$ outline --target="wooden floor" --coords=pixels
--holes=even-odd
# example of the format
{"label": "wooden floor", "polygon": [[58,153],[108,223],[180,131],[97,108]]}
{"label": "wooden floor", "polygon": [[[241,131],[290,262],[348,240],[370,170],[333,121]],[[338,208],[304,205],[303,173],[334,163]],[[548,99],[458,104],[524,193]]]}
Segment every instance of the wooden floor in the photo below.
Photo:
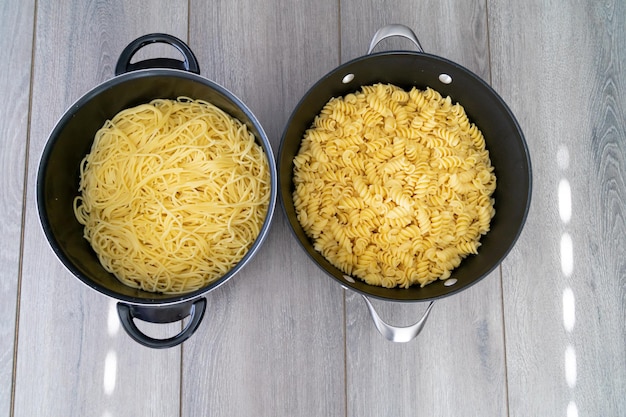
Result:
{"label": "wooden floor", "polygon": [[[591,1],[402,0],[230,1],[174,0],[126,1],[118,0],[0,0],[0,12],[0,168],[0,416],[348,416],[626,416],[626,1]],[[296,243],[279,208],[267,241],[253,261],[225,285],[208,294],[209,310],[197,333],[180,347],[153,351],[132,341],[120,328],[113,301],[81,284],[57,261],[42,232],[36,208],[36,173],[43,146],[60,116],[81,95],[111,77],[119,53],[132,39],[150,32],[166,32],[186,40],[199,58],[202,75],[225,86],[247,103],[263,125],[276,152],[289,114],[311,85],[342,62],[365,54],[374,31],[387,23],[402,23],[414,28],[425,50],[463,64],[489,82],[511,107],[525,133],[533,164],[533,197],[527,224],[513,251],[493,274],[468,290],[437,303],[423,333],[411,343],[393,344],[378,334],[359,295],[344,290],[318,269]],[[427,306],[377,301],[376,305],[387,320],[403,326],[412,322]],[[161,337],[178,332],[181,324],[141,327]],[[411,48],[406,41],[392,40],[379,48]],[[176,54],[160,46],[145,54]]]}

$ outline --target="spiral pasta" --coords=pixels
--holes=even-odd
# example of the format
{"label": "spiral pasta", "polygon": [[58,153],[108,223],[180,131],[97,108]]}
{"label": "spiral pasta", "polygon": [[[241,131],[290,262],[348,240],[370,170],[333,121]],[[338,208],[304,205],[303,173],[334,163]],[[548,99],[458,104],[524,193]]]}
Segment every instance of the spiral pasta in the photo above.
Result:
{"label": "spiral pasta", "polygon": [[372,285],[407,288],[413,285],[424,286],[438,279],[446,279],[467,255],[479,253],[480,237],[489,231],[490,222],[495,213],[493,195],[496,185],[496,179],[482,133],[468,118],[462,106],[432,89],[407,91],[389,84],[375,84],[363,87],[360,91],[330,100],[304,135],[299,152],[294,159],[293,198],[298,220],[318,251],[339,269]]}
{"label": "spiral pasta", "polygon": [[75,216],[84,227],[84,235],[91,245],[104,268],[126,285],[148,291],[175,294],[197,290],[220,278],[242,259],[258,236],[268,210],[270,194],[270,174],[267,157],[245,125],[209,103],[182,97],[177,100],[162,99],[121,111],[97,132],[90,152],[83,160],[80,167],[80,195],[74,201]]}

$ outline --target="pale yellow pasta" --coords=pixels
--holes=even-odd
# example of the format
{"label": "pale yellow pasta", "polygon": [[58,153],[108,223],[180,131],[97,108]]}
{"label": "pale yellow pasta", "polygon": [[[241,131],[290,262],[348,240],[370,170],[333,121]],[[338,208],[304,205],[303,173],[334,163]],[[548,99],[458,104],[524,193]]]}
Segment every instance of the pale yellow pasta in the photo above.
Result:
{"label": "pale yellow pasta", "polygon": [[389,84],[376,84],[362,87],[360,91],[330,100],[304,135],[299,153],[294,159],[294,187],[293,198],[298,220],[318,251],[343,272],[359,278],[371,285],[408,288],[413,285],[424,286],[438,279],[446,279],[467,255],[479,253],[480,237],[489,231],[490,222],[495,213],[492,195],[496,186],[496,180],[482,133],[468,118],[462,106],[432,89],[407,91]]}
{"label": "pale yellow pasta", "polygon": [[81,162],[80,195],[74,200],[74,210],[77,220],[84,225],[84,236],[91,245],[104,268],[126,285],[152,292],[176,294],[199,289],[223,276],[241,260],[257,238],[267,213],[270,194],[270,174],[267,157],[245,125],[207,102],[185,98],[174,100],[158,100],[121,111],[97,132],[90,152]]}

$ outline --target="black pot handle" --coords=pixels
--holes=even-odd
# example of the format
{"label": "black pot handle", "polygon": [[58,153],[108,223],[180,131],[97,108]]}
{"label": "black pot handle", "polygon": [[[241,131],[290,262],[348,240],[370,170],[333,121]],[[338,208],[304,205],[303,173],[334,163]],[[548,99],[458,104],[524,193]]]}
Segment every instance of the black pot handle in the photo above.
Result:
{"label": "black pot handle", "polygon": [[[207,303],[205,298],[198,298],[200,299],[180,305],[160,307],[150,307],[130,305],[121,302],[117,304],[118,314],[122,325],[129,336],[134,340],[144,346],[157,349],[168,348],[176,346],[188,339],[195,331],[198,327],[204,315]],[[190,320],[182,331],[175,336],[164,339],[156,339],[146,335],[138,329],[133,319],[138,319],[153,323],[169,323],[181,320],[190,315]]]}
{"label": "black pot handle", "polygon": [[[162,33],[153,33],[139,37],[128,45],[121,53],[116,65],[115,72],[116,76],[124,73],[142,69],[157,68],[167,68],[184,70],[198,74],[200,73],[198,61],[189,46],[181,40],[171,35]],[[163,43],[168,44],[176,48],[184,56],[184,61],[168,58],[157,58],[149,59],[133,63],[130,62],[135,53],[147,45],[154,43]]]}

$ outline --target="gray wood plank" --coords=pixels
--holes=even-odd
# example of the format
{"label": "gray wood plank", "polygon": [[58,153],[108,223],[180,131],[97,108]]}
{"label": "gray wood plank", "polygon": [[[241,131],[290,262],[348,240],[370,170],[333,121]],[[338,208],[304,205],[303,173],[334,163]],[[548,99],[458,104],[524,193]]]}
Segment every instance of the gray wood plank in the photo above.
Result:
{"label": "gray wood plank", "polygon": [[[149,5],[119,1],[57,2],[44,0],[37,3],[36,44],[34,70],[25,233],[21,294],[14,416],[48,415],[53,416],[88,415],[110,416],[125,415],[177,415],[180,407],[180,348],[161,351],[141,347],[120,330],[112,301],[81,284],[55,258],[44,237],[37,216],[35,196],[36,174],[42,149],[53,126],[65,110],[84,93],[112,76],[116,59],[127,43],[139,36],[152,31],[169,32],[185,39],[187,31],[187,1],[153,1]],[[180,330],[180,323],[151,329],[152,336],[163,337]]]}
{"label": "gray wood plank", "polygon": [[[492,274],[473,287],[460,294],[438,301],[435,305],[424,329],[416,339],[406,344],[395,344],[386,340],[378,333],[360,296],[351,293],[346,297],[347,319],[347,366],[348,416],[377,416],[453,415],[457,413],[464,415],[506,415],[505,368],[502,335],[502,322],[499,291],[492,291],[493,284],[489,281],[498,281],[497,274]],[[385,320],[393,325],[402,326],[413,324],[424,312],[426,304],[409,304],[374,301],[374,305]]]}
{"label": "gray wood plank", "polygon": [[624,220],[626,157],[626,76],[626,8],[624,2],[541,3],[537,4],[489,2],[489,21],[493,82],[518,116],[530,147],[534,173],[533,200],[527,226],[515,250],[503,265],[503,289],[505,314],[509,402],[511,416],[547,415],[626,415],[626,224]]}
{"label": "gray wood plank", "polygon": [[0,112],[3,116],[0,120],[0,188],[2,192],[0,203],[0,368],[0,415],[8,415],[10,410],[12,385],[16,315],[19,281],[20,249],[24,188],[24,174],[26,155],[31,68],[34,4],[34,1],[7,2],[0,6],[0,49],[5,54],[0,63],[0,91],[4,99],[0,102]]}
{"label": "gray wood plank", "polygon": [[[500,274],[498,269],[480,283],[461,293],[437,302],[423,332],[412,343],[394,344],[385,340],[376,330],[360,297],[351,293],[346,297],[347,331],[346,352],[347,368],[348,416],[474,415],[507,415]],[[365,55],[372,36],[379,27],[392,23],[402,23],[414,29],[425,51],[456,61],[489,81],[487,29],[487,12],[483,1],[462,2],[458,1],[394,2],[393,6],[375,1],[359,1],[343,0],[341,4],[342,61]],[[415,305],[377,301],[375,305],[384,319],[392,324],[403,326],[415,323],[427,306],[423,302]],[[413,49],[412,44],[404,39],[382,41],[376,51],[396,49]]]}
{"label": "gray wood plank", "polygon": [[[277,207],[271,233],[258,255],[228,283],[209,295],[209,315],[202,327],[183,348],[183,416],[194,416],[202,409],[221,416],[280,416],[343,415],[345,410],[344,375],[343,295],[339,287],[331,283],[307,258],[289,231],[281,209]],[[191,2],[190,43],[198,52],[205,76],[223,85],[242,99],[258,117],[277,154],[280,137],[291,111],[310,86],[338,62],[337,3],[333,1],[305,2],[258,2],[239,0],[218,2],[207,8],[202,1]]]}
{"label": "gray wood plank", "polygon": [[[290,415],[409,416],[418,415],[626,415],[626,329],[625,222],[626,122],[624,97],[626,44],[625,2],[561,4],[535,3],[402,1],[391,6],[373,1],[309,2],[198,2],[172,1],[140,2],[53,2],[37,1],[32,107],[29,120],[28,99],[34,2],[4,2],[0,16],[4,59],[0,67],[3,112],[22,116],[0,118],[0,173],[4,192],[0,207],[0,413],[17,416],[50,415]],[[469,290],[437,303],[423,333],[412,343],[395,345],[378,335],[359,296],[344,291],[309,261],[292,237],[279,207],[269,238],[255,259],[226,285],[209,294],[209,310],[198,332],[181,348],[156,352],[139,346],[119,330],[110,300],[84,287],[56,261],[40,229],[35,202],[36,169],[44,143],[60,115],[82,94],[111,76],[117,55],[132,38],[151,31],[169,32],[189,41],[200,60],[202,73],[239,95],[261,120],[276,151],[287,117],[307,88],[341,62],[364,54],[376,28],[391,22],[413,26],[426,50],[464,64],[489,81],[511,106],[528,138],[535,176],[533,201],[526,229],[501,269]],[[20,256],[19,247],[26,135],[30,136],[14,409],[10,410],[14,330]],[[402,326],[413,321],[426,306],[378,302],[374,303],[386,320]],[[390,40],[379,49],[411,48],[405,40]],[[172,334],[180,326],[146,327],[157,335]],[[176,54],[164,46],[141,54]],[[105,371],[117,373],[104,384]]]}

